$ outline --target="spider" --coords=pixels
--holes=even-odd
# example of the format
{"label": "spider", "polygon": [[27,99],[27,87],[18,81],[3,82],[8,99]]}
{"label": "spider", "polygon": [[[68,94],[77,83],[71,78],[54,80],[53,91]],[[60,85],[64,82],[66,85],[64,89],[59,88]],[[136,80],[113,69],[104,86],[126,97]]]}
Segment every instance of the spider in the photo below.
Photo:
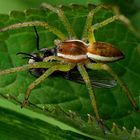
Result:
{"label": "spider", "polygon": [[[17,53],[17,55],[24,55],[23,59],[28,59],[28,64],[34,63],[37,62],[41,62],[46,58],[52,56],[57,56],[57,47],[51,48],[52,49],[44,48],[39,49],[39,36],[36,28],[34,25],[34,28],[37,42],[36,40],[36,48],[38,50],[30,54],[22,52]],[[101,77],[97,72],[96,74],[93,79],[92,76],[92,71],[88,69],[87,70],[87,71],[89,75],[92,86],[99,88],[111,88],[117,85],[116,81],[111,77],[107,76],[104,75],[100,73]],[[77,69],[73,69],[67,72],[62,72],[58,71],[54,73],[51,75],[52,77],[55,76],[55,77],[57,76],[61,77],[60,76],[65,79],[73,81],[81,84],[85,84],[83,79],[79,73],[78,73]],[[34,76],[38,78],[40,76],[48,69],[37,68],[34,68],[29,70],[29,72]]]}
{"label": "spider", "polygon": [[104,42],[100,42],[95,40],[94,34],[94,30],[96,30],[116,20],[120,20],[123,21],[122,15],[116,15],[101,22],[94,25],[92,25],[93,16],[97,12],[102,8],[107,8],[103,5],[100,5],[95,8],[91,10],[87,16],[87,18],[83,32],[82,39],[78,39],[69,21],[65,15],[61,8],[54,7],[46,3],[41,6],[48,9],[57,14],[60,19],[64,25],[68,33],[68,37],[62,32],[55,27],[52,26],[45,22],[37,21],[26,22],[14,24],[1,29],[0,28],[0,32],[23,27],[30,26],[41,26],[47,28],[51,32],[55,34],[59,39],[54,41],[54,43],[56,46],[56,56],[51,55],[44,58],[43,61],[31,63],[23,66],[12,68],[0,71],[0,75],[12,73],[25,70],[41,68],[42,69],[48,69],[33,82],[29,85],[25,94],[25,98],[22,104],[22,107],[26,106],[28,103],[29,96],[33,88],[34,88],[39,84],[45,80],[48,76],[52,75],[55,71],[68,72],[76,68],[79,72],[85,83],[88,90],[89,95],[92,107],[98,122],[102,122],[99,114],[95,96],[88,73],[87,74],[87,69],[96,70],[104,70],[110,73],[118,83],[120,86],[135,110],[138,111],[138,108],[129,90],[126,85],[117,75],[105,62],[112,62],[117,61],[125,57],[122,52],[111,44]]}

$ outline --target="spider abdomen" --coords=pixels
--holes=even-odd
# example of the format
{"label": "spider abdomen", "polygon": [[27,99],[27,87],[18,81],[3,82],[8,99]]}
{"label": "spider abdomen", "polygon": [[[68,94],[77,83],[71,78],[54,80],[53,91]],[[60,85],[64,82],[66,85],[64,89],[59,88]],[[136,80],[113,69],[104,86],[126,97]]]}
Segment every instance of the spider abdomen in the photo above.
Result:
{"label": "spider abdomen", "polygon": [[66,40],[68,41],[64,41],[58,44],[57,49],[57,56],[61,57],[61,58],[65,59],[70,62],[74,62],[76,63],[84,61],[87,59],[87,44],[80,40]]}
{"label": "spider abdomen", "polygon": [[95,61],[106,62],[111,62],[116,61],[123,58],[124,56],[122,52],[117,48],[113,47],[112,44],[107,43],[103,42],[95,42],[89,46],[87,50],[88,50],[87,52],[87,56],[91,59]]}

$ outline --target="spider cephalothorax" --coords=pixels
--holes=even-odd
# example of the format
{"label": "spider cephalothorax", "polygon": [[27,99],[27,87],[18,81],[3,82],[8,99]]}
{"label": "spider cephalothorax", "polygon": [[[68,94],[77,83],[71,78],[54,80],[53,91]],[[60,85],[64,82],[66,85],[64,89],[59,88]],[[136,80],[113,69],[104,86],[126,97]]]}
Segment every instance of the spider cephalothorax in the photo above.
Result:
{"label": "spider cephalothorax", "polygon": [[[0,75],[5,74],[11,73],[23,70],[32,69],[44,69],[47,71],[43,71],[41,76],[40,76],[33,82],[29,86],[26,92],[24,100],[21,107],[27,105],[29,96],[33,88],[34,88],[48,77],[57,71],[64,72],[68,72],[74,69],[78,70],[85,83],[88,90],[92,107],[96,116],[96,120],[100,122],[100,117],[98,112],[98,108],[96,103],[96,99],[93,90],[89,76],[86,69],[95,70],[105,70],[109,72],[114,78],[122,88],[123,92],[125,93],[129,100],[135,110],[138,110],[138,108],[135,101],[132,97],[130,91],[124,83],[108,65],[103,62],[112,62],[124,58],[123,53],[112,45],[105,42],[99,42],[95,40],[94,30],[102,27],[116,20],[120,20],[123,21],[122,15],[116,15],[97,24],[92,25],[93,15],[105,6],[100,5],[90,11],[87,18],[81,40],[77,39],[76,34],[73,29],[69,21],[62,10],[45,3],[42,6],[56,13],[59,17],[62,22],[68,33],[68,37],[62,32],[55,27],[52,26],[45,22],[39,21],[34,21],[19,23],[0,29],[1,32],[17,28],[29,26],[41,26],[46,28],[57,36],[60,40],[60,42],[56,44],[56,51],[55,55],[50,53],[50,49],[46,54],[45,58],[43,50],[43,55],[33,54],[30,55],[29,64],[23,66],[0,71]],[[123,22],[126,23],[126,21]],[[39,51],[39,47],[38,48]]]}
{"label": "spider cephalothorax", "polygon": [[88,45],[84,42],[80,40],[65,40],[67,41],[63,41],[58,44],[57,45],[57,56],[66,60],[70,62],[75,63],[81,62],[87,60],[87,54],[86,56],[87,50]]}

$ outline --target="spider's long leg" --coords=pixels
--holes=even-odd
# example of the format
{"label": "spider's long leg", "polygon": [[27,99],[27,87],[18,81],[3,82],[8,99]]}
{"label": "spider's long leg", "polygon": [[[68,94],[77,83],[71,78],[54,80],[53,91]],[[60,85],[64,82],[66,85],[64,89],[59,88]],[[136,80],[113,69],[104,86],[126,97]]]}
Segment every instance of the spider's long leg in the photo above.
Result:
{"label": "spider's long leg", "polygon": [[3,70],[0,71],[0,75],[4,75],[17,72],[20,71],[29,70],[27,69],[36,68],[49,68],[53,66],[59,64],[56,62],[35,62],[37,63],[29,64],[25,65],[13,68],[11,68]]}
{"label": "spider's long leg", "polygon": [[117,14],[116,16],[114,16],[103,21],[99,23],[95,23],[97,24],[91,26],[88,30],[88,40],[90,44],[91,44],[97,40],[95,40],[94,31],[96,30],[104,26],[105,26],[110,23],[118,19],[118,18]]}
{"label": "spider's long leg", "polygon": [[42,75],[29,85],[25,95],[25,98],[23,102],[21,107],[23,107],[27,105],[29,96],[33,88],[34,88],[39,84],[42,82],[50,75],[55,71],[59,70],[60,71],[69,71],[70,69],[71,68],[66,65],[65,66],[61,65],[56,65],[50,68]]}
{"label": "spider's long leg", "polygon": [[95,43],[94,30],[98,30],[97,29],[107,25],[108,24],[120,18],[119,17],[118,15],[117,15],[107,19],[102,22],[98,23],[94,25],[92,25],[93,18],[94,14],[96,14],[100,9],[104,8],[108,9],[109,7],[105,5],[100,5],[98,6],[94,9],[90,11],[87,17],[83,33],[82,38],[82,39],[87,40],[87,36],[88,38],[88,40],[91,44],[94,40]]}
{"label": "spider's long leg", "polygon": [[69,21],[62,10],[59,8],[53,7],[52,5],[45,3],[43,3],[42,6],[43,7],[48,9],[52,11],[58,15],[60,19],[63,23],[68,33],[70,38],[73,38],[71,37],[76,38],[76,36],[75,32],[74,32],[72,27]]}
{"label": "spider's long leg", "polygon": [[43,61],[46,62],[55,60],[59,62],[63,61],[63,59],[59,57],[53,56],[49,56],[45,58],[44,57]]}
{"label": "spider's long leg", "polygon": [[132,94],[125,83],[120,79],[122,78],[118,78],[120,77],[110,68],[112,67],[110,67],[106,64],[97,63],[96,65],[95,63],[93,64],[94,63],[90,63],[86,65],[88,69],[89,68],[95,70],[104,70],[108,72],[113,76],[115,80],[117,80],[118,83],[127,97],[129,101],[132,105],[132,106],[136,111],[140,111],[139,108],[136,103],[132,96]]}
{"label": "spider's long leg", "polygon": [[87,72],[86,71],[85,67],[81,64],[78,64],[78,69],[85,82],[88,89],[91,102],[94,112],[96,116],[97,121],[100,122],[101,120],[99,116],[98,110],[96,102],[95,95],[94,95],[92,86]]}
{"label": "spider's long leg", "polygon": [[100,5],[98,6],[94,9],[92,10],[88,13],[85,25],[83,32],[82,38],[85,42],[87,40],[87,36],[89,35],[87,35],[90,27],[92,26],[93,17],[95,13],[97,13],[100,9],[104,7],[104,5]]}
{"label": "spider's long leg", "polygon": [[47,22],[35,21],[32,21],[28,22],[18,23],[11,25],[7,26],[0,29],[0,32],[5,32],[6,31],[15,29],[24,27],[39,26],[43,27],[47,29],[58,37],[62,40],[65,40],[66,38],[66,36],[59,30],[55,27],[48,25],[48,23]]}
{"label": "spider's long leg", "polygon": [[91,26],[92,29],[96,30],[105,26],[109,24],[110,23],[115,22],[113,21],[119,20],[119,15],[115,15],[115,16],[109,18],[99,23],[97,23]]}
{"label": "spider's long leg", "polygon": [[123,15],[119,14],[121,15],[118,14],[116,15],[114,15],[114,16],[107,19],[99,23],[97,23],[91,26],[92,29],[97,30],[100,28],[101,28],[117,20],[123,22],[126,27],[137,37],[140,38],[140,35],[137,31],[133,26],[131,22],[128,18]]}
{"label": "spider's long leg", "polygon": [[89,43],[92,44],[95,42],[96,42],[96,40],[94,34],[94,28],[90,28],[88,31],[88,37],[87,35]]}

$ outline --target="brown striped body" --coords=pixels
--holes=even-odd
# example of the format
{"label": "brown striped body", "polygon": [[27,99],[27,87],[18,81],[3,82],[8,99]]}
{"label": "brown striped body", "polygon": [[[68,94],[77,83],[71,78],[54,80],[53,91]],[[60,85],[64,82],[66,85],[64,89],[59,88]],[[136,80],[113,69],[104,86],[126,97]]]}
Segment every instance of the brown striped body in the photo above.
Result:
{"label": "brown striped body", "polygon": [[107,62],[111,62],[124,58],[124,56],[122,52],[117,48],[116,48],[111,44],[103,42],[93,42],[95,43],[91,44],[90,45],[88,48],[87,56],[91,59],[95,60],[96,61]]}
{"label": "brown striped body", "polygon": [[87,50],[88,45],[82,41],[80,40],[68,40],[66,41],[60,42],[57,46],[57,55],[62,58],[68,61],[73,63],[77,63],[87,60],[87,54],[86,56]]}
{"label": "brown striped body", "polygon": [[60,42],[57,46],[57,56],[64,59],[65,60],[69,62],[76,63],[82,62],[88,59],[88,58],[98,62],[111,62],[116,61],[120,59],[124,58],[124,56],[122,52],[117,48],[116,48],[111,44],[103,42],[94,42],[93,44],[89,44],[89,45],[84,42],[80,40],[65,40],[67,41]]}

